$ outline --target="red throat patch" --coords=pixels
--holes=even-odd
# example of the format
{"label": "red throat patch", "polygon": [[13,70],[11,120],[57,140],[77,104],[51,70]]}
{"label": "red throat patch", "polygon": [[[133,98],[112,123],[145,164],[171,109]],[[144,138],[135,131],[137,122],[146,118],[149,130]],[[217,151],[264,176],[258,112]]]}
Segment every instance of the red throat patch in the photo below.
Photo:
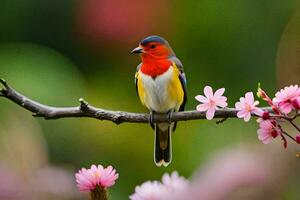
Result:
{"label": "red throat patch", "polygon": [[152,77],[152,78],[156,78],[157,76],[162,74],[167,71],[172,64],[172,62],[167,59],[163,59],[161,60],[154,60],[148,61],[150,60],[145,61],[145,59],[142,64],[141,69],[142,73],[143,73]]}

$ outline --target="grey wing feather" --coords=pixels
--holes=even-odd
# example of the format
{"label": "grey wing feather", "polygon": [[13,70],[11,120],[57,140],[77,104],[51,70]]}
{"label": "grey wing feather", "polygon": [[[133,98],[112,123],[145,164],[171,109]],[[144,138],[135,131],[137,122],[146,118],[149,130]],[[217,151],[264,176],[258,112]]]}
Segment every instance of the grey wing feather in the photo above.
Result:
{"label": "grey wing feather", "polygon": [[183,81],[184,79],[184,83],[186,86],[187,82],[186,77],[185,75],[183,66],[180,60],[175,56],[172,56],[168,59],[173,62],[174,62],[179,70],[180,70]]}
{"label": "grey wing feather", "polygon": [[178,68],[181,72],[184,72],[183,66],[180,60],[175,56],[171,56],[170,58],[169,56],[169,60],[175,63]]}
{"label": "grey wing feather", "polygon": [[141,63],[137,66],[136,71],[137,72],[138,72],[142,65],[142,63]]}

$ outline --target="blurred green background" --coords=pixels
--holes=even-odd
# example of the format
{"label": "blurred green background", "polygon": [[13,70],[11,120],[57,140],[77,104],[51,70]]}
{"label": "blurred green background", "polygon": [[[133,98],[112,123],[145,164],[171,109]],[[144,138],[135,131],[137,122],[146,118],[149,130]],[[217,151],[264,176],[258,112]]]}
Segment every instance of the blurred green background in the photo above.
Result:
{"label": "blurred green background", "polygon": [[[148,112],[140,103],[135,91],[134,80],[135,69],[141,60],[137,57],[130,55],[130,51],[146,36],[154,34],[160,35],[167,39],[184,65],[188,81],[188,97],[187,110],[195,109],[196,103],[194,96],[201,93],[205,85],[210,85],[215,89],[225,86],[230,108],[246,91],[255,91],[258,81],[272,96],[279,86],[276,74],[278,47],[286,26],[299,10],[294,0],[267,0],[261,1],[239,0],[161,1],[157,0],[149,1],[130,0],[126,1],[94,0],[55,0],[51,1],[41,0],[1,0],[0,7],[0,76],[20,92],[33,99],[42,103],[58,106],[76,106],[81,96],[94,106],[114,110],[121,110],[133,112]],[[0,121],[2,127],[18,126],[27,128],[28,133],[33,122],[40,130],[51,165],[62,166],[73,173],[82,167],[88,167],[93,164],[113,165],[120,174],[120,178],[111,190],[112,199],[123,199],[133,192],[136,185],[148,179],[159,179],[163,173],[176,170],[188,178],[212,153],[237,143],[260,143],[256,133],[257,125],[254,120],[250,123],[245,123],[240,120],[231,119],[219,125],[212,121],[203,120],[180,122],[173,138],[173,163],[167,168],[157,168],[153,162],[153,134],[149,124],[126,124],[116,125],[110,122],[83,118],[65,119],[47,121],[39,118],[30,119],[31,113],[2,98],[0,104],[1,112]],[[287,184],[282,199],[292,199],[297,190]],[[294,27],[299,27],[300,20],[295,20]],[[2,139],[7,130],[1,128]],[[280,148],[281,144],[270,144]],[[4,158],[6,151],[0,151]]]}

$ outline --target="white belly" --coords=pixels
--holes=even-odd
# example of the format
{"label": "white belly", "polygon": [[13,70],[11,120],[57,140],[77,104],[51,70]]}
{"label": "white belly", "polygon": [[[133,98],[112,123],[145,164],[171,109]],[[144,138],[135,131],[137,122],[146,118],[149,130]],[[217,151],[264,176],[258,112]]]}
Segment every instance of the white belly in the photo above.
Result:
{"label": "white belly", "polygon": [[153,111],[164,113],[168,112],[169,110],[174,109],[176,108],[176,104],[177,102],[171,100],[170,94],[168,90],[168,86],[173,76],[173,67],[170,67],[166,72],[161,75],[157,76],[154,80],[151,76],[144,74],[141,71],[141,77],[145,93],[144,99],[145,105],[149,109]]}

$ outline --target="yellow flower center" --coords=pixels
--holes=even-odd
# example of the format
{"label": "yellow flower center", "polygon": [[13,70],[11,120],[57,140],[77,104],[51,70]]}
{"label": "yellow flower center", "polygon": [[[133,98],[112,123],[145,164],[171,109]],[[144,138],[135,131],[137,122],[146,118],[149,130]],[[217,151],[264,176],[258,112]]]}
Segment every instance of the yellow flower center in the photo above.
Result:
{"label": "yellow flower center", "polygon": [[100,174],[97,170],[96,172],[93,173],[95,174],[93,174],[96,178],[100,178]]}
{"label": "yellow flower center", "polygon": [[213,99],[209,99],[209,105],[211,106],[215,106],[215,101]]}
{"label": "yellow flower center", "polygon": [[248,104],[246,104],[245,109],[246,107],[246,111],[251,112],[252,109],[250,105]]}

